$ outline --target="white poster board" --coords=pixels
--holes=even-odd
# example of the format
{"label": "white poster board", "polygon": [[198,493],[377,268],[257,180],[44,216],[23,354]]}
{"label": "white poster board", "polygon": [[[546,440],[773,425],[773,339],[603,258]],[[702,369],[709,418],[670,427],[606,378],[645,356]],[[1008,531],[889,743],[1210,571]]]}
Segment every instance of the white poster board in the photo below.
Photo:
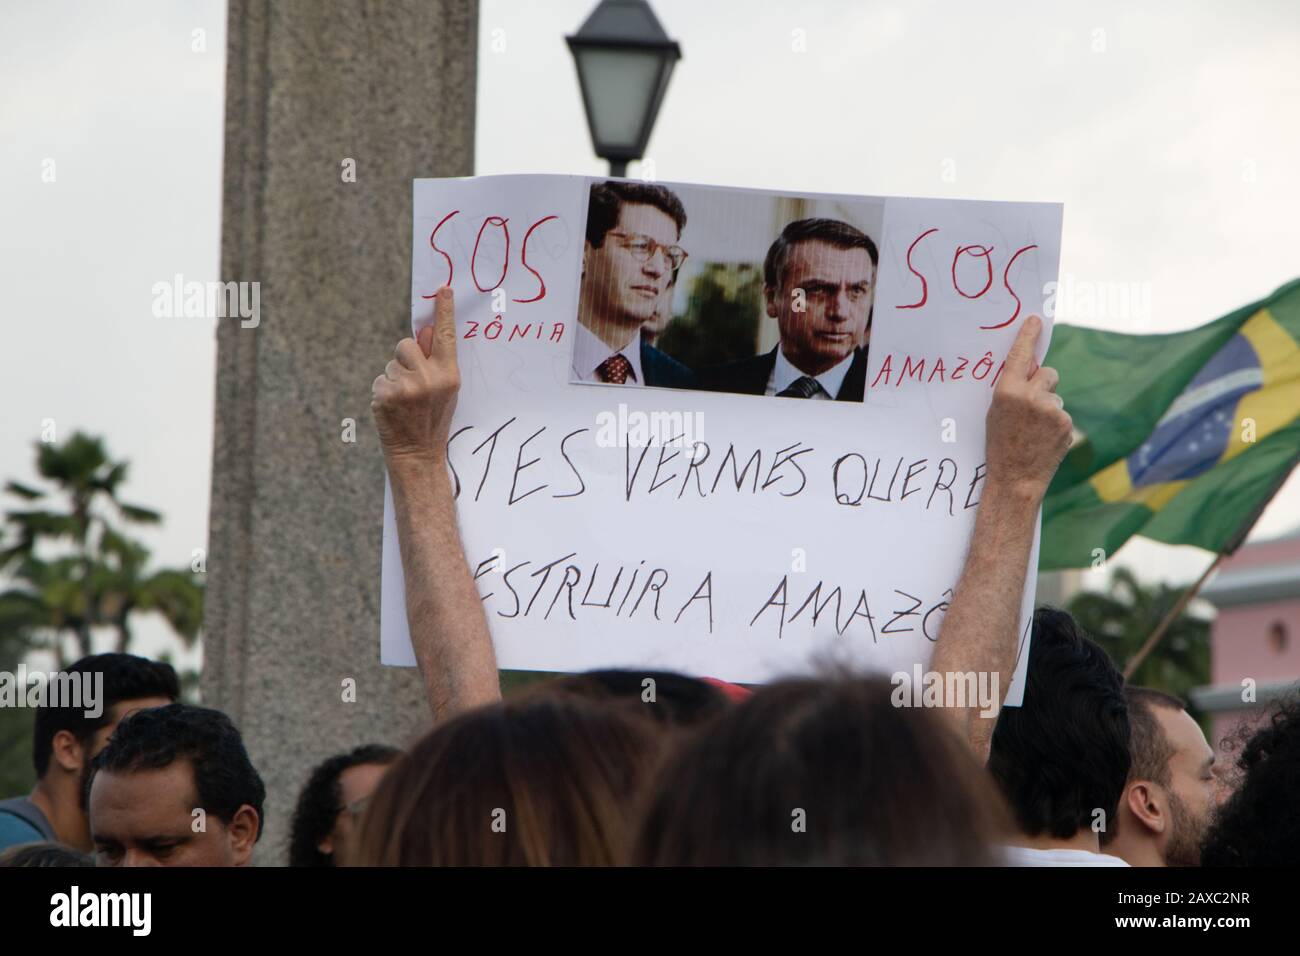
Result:
{"label": "white poster board", "polygon": [[[837,664],[890,673],[926,663],[964,560],[983,482],[984,418],[1003,359],[1026,315],[1044,315],[1044,287],[1057,279],[1062,209],[1052,204],[835,196],[661,183],[686,214],[680,231],[672,208],[626,198],[604,180],[561,176],[500,176],[414,182],[412,329],[432,323],[434,292],[449,281],[454,290],[462,387],[449,446],[462,534],[502,668],[553,671],[642,666],[748,683]],[[381,657],[386,664],[413,665],[391,496],[386,498],[383,543]],[[593,348],[613,355],[609,323],[638,321],[646,319],[620,353],[630,361],[591,369]],[[1023,598],[1019,665],[1008,701],[1019,702],[1034,593],[1032,573]],[[764,393],[809,369],[822,390],[807,400]],[[832,237],[786,242],[776,274],[764,260],[786,227]],[[821,377],[809,363],[828,351],[852,354]],[[798,350],[805,313],[825,325]],[[859,277],[869,251],[875,260],[865,304]],[[787,287],[798,267],[808,289]],[[840,249],[842,234],[869,242]],[[767,286],[774,273],[776,301],[769,305]],[[789,351],[805,368],[779,362]]]}

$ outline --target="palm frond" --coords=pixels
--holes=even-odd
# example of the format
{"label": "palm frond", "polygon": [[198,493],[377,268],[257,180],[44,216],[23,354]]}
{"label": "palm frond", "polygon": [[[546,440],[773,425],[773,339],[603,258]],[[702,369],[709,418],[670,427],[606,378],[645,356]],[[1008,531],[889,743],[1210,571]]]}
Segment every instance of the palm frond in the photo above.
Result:
{"label": "palm frond", "polygon": [[5,490],[10,493],[28,500],[36,500],[44,497],[44,492],[40,490],[16,481],[11,480],[5,484]]}

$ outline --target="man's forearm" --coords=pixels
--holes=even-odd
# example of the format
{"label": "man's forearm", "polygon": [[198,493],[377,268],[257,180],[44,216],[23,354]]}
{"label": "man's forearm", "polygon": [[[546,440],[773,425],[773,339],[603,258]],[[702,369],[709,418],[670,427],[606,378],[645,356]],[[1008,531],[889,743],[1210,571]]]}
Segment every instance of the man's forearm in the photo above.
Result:
{"label": "man's forearm", "polygon": [[[986,672],[996,676],[997,699],[994,706],[1000,708],[1014,670],[1018,646],[1021,604],[1042,495],[1022,487],[989,483],[982,495],[965,565],[932,657],[931,669],[938,673]],[[981,761],[986,759],[996,717],[981,717],[976,702],[967,702],[974,706],[952,710],[953,718]]]}
{"label": "man's forearm", "polygon": [[430,459],[405,459],[388,463],[405,584],[406,607],[411,640],[435,721],[500,698],[499,679],[494,651],[483,606],[462,549],[452,489],[445,463]]}

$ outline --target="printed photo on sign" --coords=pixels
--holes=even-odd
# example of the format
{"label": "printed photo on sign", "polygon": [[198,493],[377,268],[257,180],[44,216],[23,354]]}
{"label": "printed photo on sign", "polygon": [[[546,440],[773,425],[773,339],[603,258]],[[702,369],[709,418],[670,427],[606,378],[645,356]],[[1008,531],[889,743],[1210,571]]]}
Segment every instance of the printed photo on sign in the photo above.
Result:
{"label": "printed photo on sign", "polygon": [[571,382],[594,385],[684,389],[809,400],[863,402],[883,216],[883,202],[622,181],[593,182],[588,199],[576,321],[572,341]]}
{"label": "printed photo on sign", "polygon": [[[416,181],[413,186],[411,330],[431,324],[440,287],[454,289],[456,354],[461,386],[445,452],[463,545],[502,668],[544,672],[644,666],[752,684],[833,664],[889,674],[927,665],[967,554],[987,476],[985,418],[1010,347],[1029,314],[1045,315],[1043,289],[1057,279],[1061,209],[1054,204],[832,195],[584,177],[528,175]],[[385,502],[380,659],[389,664],[414,665],[392,499]],[[1033,604],[1033,578],[1023,590],[1019,634],[1026,635]]]}

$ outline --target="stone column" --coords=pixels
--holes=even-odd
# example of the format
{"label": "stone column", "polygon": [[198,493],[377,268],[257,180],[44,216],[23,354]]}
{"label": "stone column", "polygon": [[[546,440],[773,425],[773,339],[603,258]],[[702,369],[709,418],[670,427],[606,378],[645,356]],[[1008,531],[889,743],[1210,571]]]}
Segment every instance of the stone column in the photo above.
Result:
{"label": "stone column", "polygon": [[[477,34],[477,0],[229,0],[221,280],[259,283],[260,322],[220,319],[202,696],[206,704],[225,710],[237,722],[268,789],[266,829],[257,859],[264,865],[285,863],[292,807],[312,765],[332,754],[372,740],[404,746],[430,724],[416,672],[381,667],[377,660],[383,465],[369,409],[369,385],[409,326],[411,179],[472,174]],[[355,702],[344,701],[344,680],[355,680]]]}

